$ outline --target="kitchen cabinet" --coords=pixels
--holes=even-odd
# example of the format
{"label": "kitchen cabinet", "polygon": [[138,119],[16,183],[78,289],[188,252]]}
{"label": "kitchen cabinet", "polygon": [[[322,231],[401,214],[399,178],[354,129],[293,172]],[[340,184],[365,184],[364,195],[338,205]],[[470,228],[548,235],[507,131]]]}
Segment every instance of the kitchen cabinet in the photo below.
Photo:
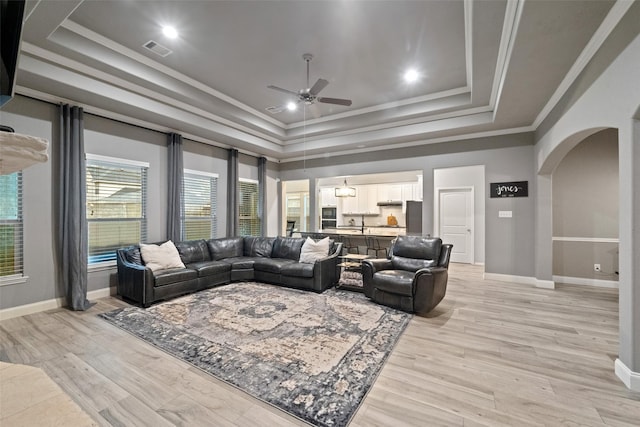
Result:
{"label": "kitchen cabinet", "polygon": [[335,207],[338,203],[338,199],[335,195],[335,187],[320,187],[320,202],[322,207]]}
{"label": "kitchen cabinet", "polygon": [[375,215],[379,214],[379,207],[377,206],[378,198],[378,185],[358,185],[353,187],[356,188],[356,197],[348,197],[342,198],[342,203],[341,208],[342,215]]}
{"label": "kitchen cabinet", "polygon": [[402,184],[377,184],[377,200],[382,202],[389,201],[398,201],[402,200]]}

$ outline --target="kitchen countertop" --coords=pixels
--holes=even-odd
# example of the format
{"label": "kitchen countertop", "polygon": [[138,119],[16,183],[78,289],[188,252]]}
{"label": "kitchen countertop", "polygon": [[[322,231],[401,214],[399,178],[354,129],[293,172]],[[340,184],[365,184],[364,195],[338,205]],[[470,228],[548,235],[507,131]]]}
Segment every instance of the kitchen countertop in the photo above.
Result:
{"label": "kitchen countertop", "polygon": [[395,237],[399,235],[404,235],[407,230],[403,227],[380,227],[377,226],[373,227],[365,227],[363,234],[360,227],[345,227],[325,229],[319,231],[319,233],[331,235],[331,234],[342,235],[348,235],[356,237],[360,236],[363,237],[369,236],[378,237]]}

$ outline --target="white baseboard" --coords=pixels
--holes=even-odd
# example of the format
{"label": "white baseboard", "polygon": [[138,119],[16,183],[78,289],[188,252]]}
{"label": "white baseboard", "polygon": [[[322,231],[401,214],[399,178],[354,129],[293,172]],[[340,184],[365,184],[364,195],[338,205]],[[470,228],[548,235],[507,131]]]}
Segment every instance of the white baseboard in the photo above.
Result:
{"label": "white baseboard", "polygon": [[630,370],[620,359],[616,359],[615,364],[615,372],[619,379],[632,391],[636,392],[640,392],[640,373]]}
{"label": "white baseboard", "polygon": [[575,285],[580,285],[601,287],[608,288],[618,288],[619,281],[596,279],[575,277],[559,276],[554,275],[553,280],[558,283],[570,284]]}
{"label": "white baseboard", "polygon": [[539,288],[550,289],[555,289],[555,281],[553,280],[544,280],[536,279],[535,284],[535,286]]}
{"label": "white baseboard", "polygon": [[[29,304],[8,308],[0,310],[0,321],[53,309],[64,307],[66,306],[66,299],[61,297]],[[116,287],[110,287],[88,292],[87,297],[89,300],[102,298],[116,294]]]}

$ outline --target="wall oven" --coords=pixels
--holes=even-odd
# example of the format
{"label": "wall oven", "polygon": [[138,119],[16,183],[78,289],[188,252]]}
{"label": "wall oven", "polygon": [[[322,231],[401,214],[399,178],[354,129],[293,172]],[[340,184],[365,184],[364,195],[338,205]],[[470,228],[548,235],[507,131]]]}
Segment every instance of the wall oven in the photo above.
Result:
{"label": "wall oven", "polygon": [[337,228],[337,207],[321,207],[321,229],[332,228]]}

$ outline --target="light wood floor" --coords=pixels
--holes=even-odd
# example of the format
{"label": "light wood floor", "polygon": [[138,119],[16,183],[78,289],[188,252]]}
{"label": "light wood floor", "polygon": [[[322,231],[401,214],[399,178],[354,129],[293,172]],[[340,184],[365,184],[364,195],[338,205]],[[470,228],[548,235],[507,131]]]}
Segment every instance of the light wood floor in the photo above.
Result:
{"label": "light wood floor", "polygon": [[[617,356],[618,326],[617,290],[563,285],[552,291],[523,285],[482,280],[482,267],[454,264],[451,268],[447,297],[429,318],[414,317],[350,426],[528,426],[533,425],[640,426],[640,393],[630,393],[614,374],[614,362]],[[40,367],[100,426],[280,426],[303,425],[301,422],[166,354],[97,318],[95,314],[126,305],[115,298],[104,298],[88,312],[55,310],[0,322],[0,360]],[[41,413],[44,426],[47,415]]]}

